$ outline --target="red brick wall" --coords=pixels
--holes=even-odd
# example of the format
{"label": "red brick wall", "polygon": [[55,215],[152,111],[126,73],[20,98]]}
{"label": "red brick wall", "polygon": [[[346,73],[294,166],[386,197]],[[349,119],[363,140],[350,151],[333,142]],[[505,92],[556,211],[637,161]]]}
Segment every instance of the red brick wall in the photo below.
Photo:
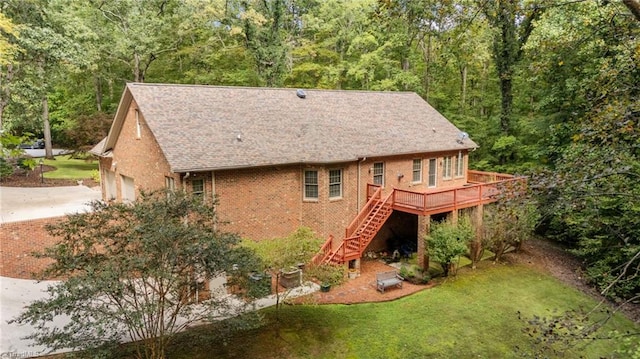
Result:
{"label": "red brick wall", "polygon": [[[458,151],[450,151],[415,155],[395,156],[376,158],[368,158],[361,163],[361,171],[364,184],[363,190],[366,197],[366,183],[373,183],[373,164],[377,162],[384,162],[384,184],[385,192],[392,188],[395,188],[419,192],[430,191],[449,188],[463,185],[467,183],[467,170],[468,156],[466,151],[463,151],[464,165],[463,177],[455,177],[455,167]],[[437,170],[436,188],[428,188],[428,161],[432,158],[436,158]],[[420,183],[412,183],[413,165],[413,159],[422,159],[422,179]],[[443,164],[445,156],[452,156],[452,175],[450,179],[443,179]],[[397,177],[401,173],[404,177]]]}
{"label": "red brick wall", "polygon": [[121,132],[114,147],[112,160],[106,159],[101,160],[101,170],[113,170],[116,175],[116,185],[117,201],[122,200],[122,184],[121,175],[133,178],[137,196],[141,189],[159,189],[165,187],[165,176],[171,176],[175,178],[177,187],[178,176],[170,172],[170,168],[153,134],[148,127],[143,115],[139,112],[138,119],[140,126],[140,136],[137,135],[136,114],[137,104],[133,100],[125,118]]}
{"label": "red brick wall", "polygon": [[[215,171],[214,176],[215,190],[219,200],[218,214],[222,222],[228,222],[222,228],[256,240],[269,238],[286,236],[301,226],[311,227],[321,238],[326,238],[331,234],[337,237],[342,237],[345,228],[357,213],[357,165],[348,163],[328,166],[303,166],[297,165],[223,171]],[[303,175],[305,169],[318,170],[319,200],[304,200]],[[341,198],[329,199],[329,171],[335,169],[343,169],[343,192]]]}
{"label": "red brick wall", "polygon": [[8,223],[3,223],[0,229],[0,245],[1,251],[0,276],[15,278],[32,279],[32,273],[42,271],[51,261],[46,259],[37,259],[31,254],[35,251],[40,251],[57,243],[58,239],[48,234],[44,227],[48,224],[58,223],[66,217],[51,218]]}
{"label": "red brick wall", "polygon": [[[238,233],[244,237],[259,239],[286,236],[302,225],[314,229],[318,235],[325,238],[331,234],[339,238],[343,237],[345,229],[366,201],[366,185],[373,182],[373,162],[385,162],[385,192],[389,192],[392,187],[416,191],[434,190],[427,187],[429,158],[437,158],[438,168],[438,189],[466,184],[466,177],[447,179],[442,178],[443,156],[453,156],[455,161],[458,151],[429,154],[375,158],[338,164],[310,166],[304,165],[295,165],[196,173],[192,173],[187,177],[183,174],[172,174],[168,164],[141,114],[139,114],[140,136],[137,136],[136,119],[136,103],[132,102],[113,152],[113,159],[101,159],[101,171],[115,170],[117,199],[122,200],[122,186],[121,175],[133,178],[137,195],[141,189],[159,189],[165,187],[165,176],[173,176],[177,188],[185,187],[190,192],[192,180],[199,178],[205,179],[205,197],[212,198],[216,194],[219,200],[218,215],[223,224],[220,229]],[[307,201],[303,199],[303,172],[306,167],[319,171],[319,197],[317,201]],[[333,169],[343,169],[343,198],[329,199],[329,172]],[[412,160],[418,158],[423,159],[422,179],[420,183],[412,183]],[[465,177],[467,155],[465,151]],[[399,179],[398,173],[405,175]]]}

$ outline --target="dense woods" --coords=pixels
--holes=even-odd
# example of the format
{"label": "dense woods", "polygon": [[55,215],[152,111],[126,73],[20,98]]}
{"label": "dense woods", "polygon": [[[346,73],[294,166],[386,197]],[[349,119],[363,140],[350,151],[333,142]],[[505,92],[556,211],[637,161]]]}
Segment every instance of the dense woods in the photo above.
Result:
{"label": "dense woods", "polygon": [[482,146],[471,155],[471,168],[531,175],[531,187],[539,192],[539,234],[570,245],[584,260],[589,278],[601,289],[616,297],[632,298],[640,292],[640,172],[640,3],[636,0],[612,1],[588,0],[498,0],[494,1],[440,0],[0,0],[0,123],[4,134],[22,135],[28,133],[59,145],[80,149],[92,146],[105,135],[126,81],[306,88],[415,91]]}

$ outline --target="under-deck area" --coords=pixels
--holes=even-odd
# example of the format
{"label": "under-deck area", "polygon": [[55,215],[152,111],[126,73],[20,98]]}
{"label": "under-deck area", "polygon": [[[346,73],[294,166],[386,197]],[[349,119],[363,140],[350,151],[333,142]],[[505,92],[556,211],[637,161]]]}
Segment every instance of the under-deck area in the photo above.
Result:
{"label": "under-deck area", "polygon": [[456,218],[459,211],[498,201],[501,197],[522,191],[526,185],[526,179],[504,174],[474,171],[468,171],[467,177],[468,181],[465,185],[444,189],[422,192],[415,192],[394,188],[386,191],[379,185],[367,184],[366,192],[368,201],[346,229],[342,240],[330,236],[321,249],[321,253],[313,259],[314,263],[344,263],[361,257],[371,251],[397,251],[401,254],[413,253],[412,247],[420,254],[425,249],[419,238],[425,234],[419,229],[429,224],[421,223],[424,219],[453,213]]}

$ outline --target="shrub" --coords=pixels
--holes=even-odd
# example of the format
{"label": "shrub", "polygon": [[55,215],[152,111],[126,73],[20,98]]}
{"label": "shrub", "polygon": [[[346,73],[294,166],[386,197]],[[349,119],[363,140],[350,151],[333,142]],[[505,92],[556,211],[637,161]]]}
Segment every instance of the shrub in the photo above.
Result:
{"label": "shrub", "polygon": [[93,170],[91,173],[91,177],[96,183],[100,183],[101,178],[98,170]]}
{"label": "shrub", "polygon": [[461,217],[455,225],[452,221],[448,221],[441,223],[432,223],[430,234],[425,237],[426,246],[429,250],[429,254],[433,260],[441,264],[445,277],[449,275],[449,270],[454,259],[467,252],[467,246],[474,236],[474,231],[469,217]]}
{"label": "shrub", "polygon": [[330,284],[334,286],[341,284],[345,281],[345,269],[343,266],[339,266],[328,264],[320,264],[322,265],[311,266],[307,267],[304,272],[305,276],[316,280],[321,283],[326,284]]}
{"label": "shrub", "polygon": [[8,162],[5,158],[0,157],[0,178],[4,178],[10,176],[14,173],[14,169],[12,164]]}

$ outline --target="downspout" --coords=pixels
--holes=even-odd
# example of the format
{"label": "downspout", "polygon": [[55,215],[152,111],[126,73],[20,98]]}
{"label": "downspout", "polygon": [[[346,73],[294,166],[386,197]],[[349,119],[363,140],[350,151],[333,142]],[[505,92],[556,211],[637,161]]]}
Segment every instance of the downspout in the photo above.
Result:
{"label": "downspout", "polygon": [[357,172],[358,172],[357,177],[357,205],[356,212],[360,212],[361,198],[361,162],[362,164],[365,160],[366,162],[367,157],[363,157],[358,161],[358,165]]}
{"label": "downspout", "polygon": [[186,172],[186,173],[182,179],[182,188],[184,193],[186,193],[186,181],[189,176],[190,178],[190,172]]}
{"label": "downspout", "polygon": [[212,200],[214,204],[216,200],[216,193],[215,178],[215,174],[213,170],[212,172],[211,170],[212,191],[211,189],[212,195]]}
{"label": "downspout", "polygon": [[[215,175],[214,171],[211,171],[211,176],[212,188],[211,193],[212,191],[211,197],[212,195],[212,202],[215,206],[216,204],[216,192],[215,179]],[[214,230],[217,230],[217,221],[218,220],[214,221]],[[216,206],[216,212],[215,212],[217,215],[217,208]]]}

